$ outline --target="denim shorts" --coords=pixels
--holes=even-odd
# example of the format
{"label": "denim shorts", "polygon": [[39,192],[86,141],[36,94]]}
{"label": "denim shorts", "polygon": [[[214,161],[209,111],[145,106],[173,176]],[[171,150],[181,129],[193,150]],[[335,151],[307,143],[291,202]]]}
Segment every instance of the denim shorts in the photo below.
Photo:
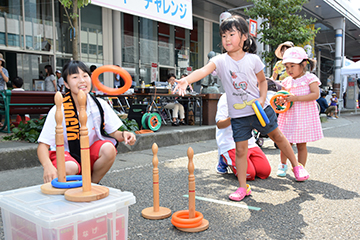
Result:
{"label": "denim shorts", "polygon": [[262,127],[256,115],[252,115],[244,117],[236,118],[231,118],[231,125],[233,132],[233,137],[235,142],[238,142],[247,140],[251,138],[253,129],[254,129],[258,130],[261,134],[266,135],[274,130],[278,127],[277,121],[277,117],[274,111],[271,106],[267,106],[264,110],[269,119],[270,123],[268,125],[267,123],[265,127]]}

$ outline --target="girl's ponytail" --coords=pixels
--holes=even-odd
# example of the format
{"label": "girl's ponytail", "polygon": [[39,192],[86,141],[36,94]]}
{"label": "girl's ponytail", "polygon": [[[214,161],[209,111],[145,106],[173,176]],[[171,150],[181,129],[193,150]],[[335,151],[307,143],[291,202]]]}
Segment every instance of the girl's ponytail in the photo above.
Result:
{"label": "girl's ponytail", "polygon": [[310,59],[309,57],[308,61],[309,65],[309,70],[311,73],[314,69],[316,64],[316,60],[314,59]]}
{"label": "girl's ponytail", "polygon": [[243,51],[246,52],[252,53],[256,54],[257,48],[257,46],[254,38],[249,33],[247,40],[244,41],[243,47]]}

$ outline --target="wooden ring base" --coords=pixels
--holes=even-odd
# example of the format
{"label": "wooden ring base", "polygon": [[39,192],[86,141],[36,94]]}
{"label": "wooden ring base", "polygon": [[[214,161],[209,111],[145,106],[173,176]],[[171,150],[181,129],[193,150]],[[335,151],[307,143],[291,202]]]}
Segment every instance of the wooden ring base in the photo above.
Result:
{"label": "wooden ring base", "polygon": [[143,209],[141,213],[144,218],[155,220],[163,219],[168,218],[171,214],[171,210],[168,208],[163,207],[159,207],[159,211],[154,212],[154,207],[151,207]]}
{"label": "wooden ring base", "polygon": [[41,192],[45,194],[52,195],[64,195],[64,193],[68,190],[70,189],[62,188],[63,189],[59,188],[56,188],[52,186],[51,182],[49,182],[44,184],[41,187]]}
{"label": "wooden ring base", "polygon": [[181,231],[188,232],[200,232],[205,230],[208,229],[209,225],[209,224],[208,220],[204,219],[203,218],[201,225],[197,227],[193,228],[181,228],[175,227]]}
{"label": "wooden ring base", "polygon": [[91,185],[91,190],[89,191],[83,191],[83,188],[79,188],[69,189],[65,192],[65,199],[69,201],[78,202],[88,202],[102,199],[108,196],[109,194],[109,190],[107,187],[96,185]]}

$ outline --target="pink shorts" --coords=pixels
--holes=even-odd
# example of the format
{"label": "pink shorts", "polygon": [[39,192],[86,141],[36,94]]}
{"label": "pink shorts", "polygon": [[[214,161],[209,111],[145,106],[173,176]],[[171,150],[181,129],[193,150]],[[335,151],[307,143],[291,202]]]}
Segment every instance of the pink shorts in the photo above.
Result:
{"label": "pink shorts", "polygon": [[[109,142],[112,144],[113,144],[111,141],[107,140],[98,140],[91,145],[89,149],[90,151],[90,161],[91,171],[93,168],[93,166],[96,161],[99,157],[99,153],[100,149],[104,143]],[[71,156],[69,152],[65,151],[64,153],[65,157],[65,162],[68,161],[72,161],[76,163],[78,167],[79,171],[77,174],[81,174],[81,168],[80,164],[76,161],[76,159]],[[52,163],[57,169],[56,155],[56,151],[49,151],[49,157],[52,162]]]}

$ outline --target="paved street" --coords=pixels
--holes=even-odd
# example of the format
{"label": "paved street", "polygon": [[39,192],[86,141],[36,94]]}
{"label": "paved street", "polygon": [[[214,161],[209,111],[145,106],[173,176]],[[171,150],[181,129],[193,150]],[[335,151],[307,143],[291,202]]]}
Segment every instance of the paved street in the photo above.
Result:
{"label": "paved street", "polygon": [[[185,233],[178,230],[172,225],[169,218],[162,220],[148,220],[141,217],[141,210],[152,206],[152,151],[147,150],[118,155],[116,162],[109,173],[104,178],[100,184],[134,193],[137,203],[129,207],[128,239],[360,239],[360,233],[360,176],[359,172],[360,146],[360,115],[347,114],[336,120],[329,120],[322,124],[325,138],[319,141],[308,144],[308,161],[306,168],[310,174],[310,179],[305,182],[295,182],[291,169],[285,178],[276,177],[276,169],[279,162],[279,151],[274,146],[272,140],[266,139],[263,150],[268,158],[272,168],[271,176],[265,180],[257,179],[249,183],[252,188],[252,195],[241,202],[231,202],[227,196],[238,188],[238,182],[233,174],[219,175],[214,171],[217,160],[217,149],[215,140],[204,141],[190,144],[159,148],[160,206],[169,208],[174,212],[188,208],[188,198],[183,195],[188,194],[188,176],[186,151],[190,145],[195,153],[194,159],[196,184],[196,210],[202,213],[209,222],[209,229],[199,233]],[[25,169],[2,171],[0,175],[0,191],[42,184],[42,167]]]}

